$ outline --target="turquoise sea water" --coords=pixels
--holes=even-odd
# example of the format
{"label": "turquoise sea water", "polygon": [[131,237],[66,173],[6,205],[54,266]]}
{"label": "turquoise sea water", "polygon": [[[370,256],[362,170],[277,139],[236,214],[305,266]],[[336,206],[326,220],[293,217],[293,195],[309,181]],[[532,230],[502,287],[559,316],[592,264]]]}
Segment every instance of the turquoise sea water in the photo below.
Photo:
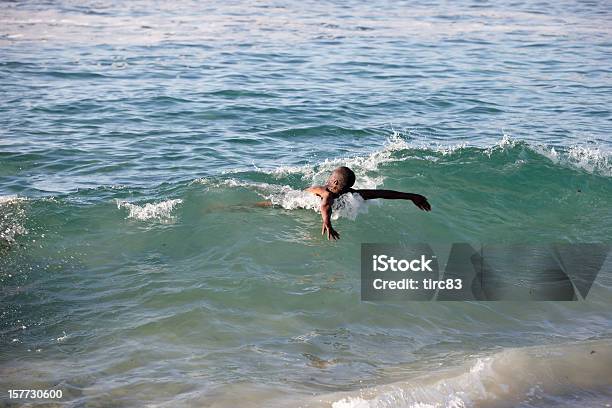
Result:
{"label": "turquoise sea water", "polygon": [[[612,398],[612,261],[609,257],[586,300],[578,302],[360,302],[359,253],[361,243],[461,242],[507,244],[609,242],[612,229],[611,11],[609,2],[366,2],[110,2],[0,3],[0,254],[0,405],[19,406],[26,401],[9,401],[7,389],[63,389],[65,407],[164,406],[503,407],[605,406]],[[426,214],[407,202],[362,203],[348,199],[334,212],[341,241],[329,242],[321,237],[317,201],[300,190],[323,180],[339,164],[355,170],[358,187],[395,189],[426,194],[434,210]],[[264,198],[277,205],[271,209],[253,206]]]}

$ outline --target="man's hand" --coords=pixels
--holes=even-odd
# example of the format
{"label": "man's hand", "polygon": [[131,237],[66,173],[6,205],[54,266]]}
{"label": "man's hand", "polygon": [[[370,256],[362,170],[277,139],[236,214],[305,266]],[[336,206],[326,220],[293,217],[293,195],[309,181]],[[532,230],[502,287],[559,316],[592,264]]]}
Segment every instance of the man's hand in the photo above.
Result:
{"label": "man's hand", "polygon": [[419,208],[424,211],[431,211],[431,207],[427,200],[424,196],[417,194],[412,194],[413,196],[411,199],[415,205]]}
{"label": "man's hand", "polygon": [[333,228],[330,224],[323,224],[322,229],[322,235],[328,234],[327,235],[327,239],[329,240],[333,239],[336,240],[340,238],[340,237],[339,233],[335,230]]}

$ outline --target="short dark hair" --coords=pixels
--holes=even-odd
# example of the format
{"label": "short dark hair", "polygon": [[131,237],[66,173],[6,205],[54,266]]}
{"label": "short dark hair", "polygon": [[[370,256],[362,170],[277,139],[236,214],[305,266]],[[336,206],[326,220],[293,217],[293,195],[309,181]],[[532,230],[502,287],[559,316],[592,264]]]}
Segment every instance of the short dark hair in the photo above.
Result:
{"label": "short dark hair", "polygon": [[337,180],[342,189],[349,188],[354,185],[356,178],[354,173],[349,167],[342,166],[335,169],[329,179],[329,181]]}

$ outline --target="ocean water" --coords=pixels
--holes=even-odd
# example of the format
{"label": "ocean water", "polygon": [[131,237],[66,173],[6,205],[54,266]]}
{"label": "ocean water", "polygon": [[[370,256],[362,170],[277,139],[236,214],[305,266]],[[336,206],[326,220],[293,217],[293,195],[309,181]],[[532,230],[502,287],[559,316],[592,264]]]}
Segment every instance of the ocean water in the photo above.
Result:
{"label": "ocean water", "polygon": [[[230,1],[226,2],[78,1],[0,3],[0,296],[0,406],[139,407],[604,407],[612,401],[612,259],[608,258],[585,301],[569,302],[360,302],[359,255],[361,243],[465,242],[499,244],[609,242],[612,229],[612,67],[612,10],[608,1],[510,1],[400,2]],[[348,165],[357,173],[357,187],[398,189],[427,195],[434,211],[425,214],[408,202],[364,202],[347,195],[333,212],[341,240],[330,243],[321,236],[317,200],[301,190],[321,181],[338,165]],[[9,400],[8,389],[62,389],[61,401]],[[255,207],[261,200],[271,200],[275,207]]]}

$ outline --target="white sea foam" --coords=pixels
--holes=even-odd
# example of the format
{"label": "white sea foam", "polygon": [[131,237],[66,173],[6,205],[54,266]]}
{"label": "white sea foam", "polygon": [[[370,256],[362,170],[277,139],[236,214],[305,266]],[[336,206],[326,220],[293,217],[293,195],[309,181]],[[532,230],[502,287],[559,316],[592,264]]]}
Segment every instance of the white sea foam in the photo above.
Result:
{"label": "white sea foam", "polygon": [[182,203],[182,199],[172,199],[156,203],[148,203],[140,205],[118,200],[116,202],[119,209],[123,208],[129,210],[128,218],[131,218],[143,221],[153,219],[171,219],[173,210],[177,205]]}
{"label": "white sea foam", "polygon": [[17,203],[27,201],[27,198],[23,197],[20,197],[16,195],[8,195],[6,196],[0,196],[0,205]]}
{"label": "white sea foam", "polygon": [[26,219],[25,210],[21,204],[28,199],[14,195],[9,195],[7,196],[0,196],[0,243],[9,244],[13,244],[18,236],[28,234],[27,230],[23,225]]}
{"label": "white sea foam", "polygon": [[[538,401],[545,395],[556,395],[570,388],[583,388],[595,391],[609,387],[608,379],[612,373],[609,362],[612,355],[612,344],[609,340],[555,346],[507,349],[489,356],[478,357],[469,364],[451,369],[445,374],[435,373],[407,381],[363,389],[352,393],[340,393],[320,398],[319,402],[329,404],[334,408],[350,408],[409,407],[413,408],[436,407],[464,408],[483,405],[488,406],[503,402],[514,406],[529,401]],[[580,367],[580,370],[568,370],[568,367]]]}
{"label": "white sea foam", "polygon": [[280,178],[288,175],[295,174],[301,175],[302,179],[315,183],[322,184],[327,178],[332,170],[340,166],[346,166],[350,168],[355,172],[357,177],[356,186],[359,188],[373,188],[378,184],[382,182],[382,177],[373,178],[366,173],[376,172],[382,164],[399,161],[405,158],[394,153],[404,150],[409,149],[410,145],[395,131],[382,148],[369,154],[359,155],[343,158],[326,159],[322,162],[315,165],[293,166],[281,166],[277,168],[269,170],[261,170],[261,172]]}
{"label": "white sea foam", "polygon": [[369,402],[359,397],[348,397],[337,401],[332,404],[332,408],[369,408],[370,406]]}
{"label": "white sea foam", "polygon": [[[243,181],[232,178],[219,181],[213,181],[209,179],[198,179],[196,182],[206,185],[210,188],[227,187],[240,187],[252,190],[263,198],[270,201],[273,205],[281,207],[288,210],[303,209],[312,210],[316,212],[320,212],[320,200],[317,196],[302,190],[297,190],[287,185],[278,185],[266,183]],[[367,202],[357,194],[345,194],[334,201],[332,209],[332,220],[336,220],[339,218],[347,218],[353,220],[360,214],[367,213],[369,205],[376,203],[376,200]],[[364,182],[356,183],[357,188],[375,188],[377,184],[372,179],[368,179]]]}
{"label": "white sea foam", "polygon": [[[289,210],[298,209],[309,209],[320,212],[320,199],[314,195],[306,192],[292,189],[284,185],[285,189],[279,193],[272,193],[264,197],[270,200],[273,204]],[[353,220],[360,214],[368,213],[368,205],[359,194],[345,194],[334,201],[332,208],[332,221],[341,217]]]}
{"label": "white sea foam", "polygon": [[610,151],[601,146],[590,144],[574,144],[565,149],[538,145],[530,146],[534,151],[546,157],[556,164],[582,169],[590,173],[597,174],[608,177],[612,176],[612,155]]}
{"label": "white sea foam", "polygon": [[603,175],[612,176],[612,162],[610,152],[606,152],[599,147],[591,147],[575,145],[576,146],[571,146],[567,152],[568,162],[572,165],[579,167],[590,172],[595,172]]}
{"label": "white sea foam", "polygon": [[491,146],[486,148],[484,152],[489,158],[494,152],[507,149],[512,148],[516,146],[518,142],[514,139],[508,134],[504,132],[501,139],[496,143]]}
{"label": "white sea foam", "polygon": [[58,342],[62,342],[66,340],[67,338],[68,340],[69,335],[67,335],[65,331],[63,331],[63,335],[59,337],[56,338],[57,343]]}
{"label": "white sea foam", "polygon": [[[612,176],[612,152],[603,146],[590,142],[586,142],[579,144],[574,144],[567,147],[559,147],[557,148],[540,144],[523,143],[528,149],[546,157],[556,164],[584,170],[590,173],[609,177]],[[501,139],[492,146],[485,149],[485,153],[489,158],[494,152],[513,148],[520,145],[520,141],[511,137],[508,133],[504,133]],[[468,147],[465,145],[454,146],[450,152],[453,152],[459,148]]]}

